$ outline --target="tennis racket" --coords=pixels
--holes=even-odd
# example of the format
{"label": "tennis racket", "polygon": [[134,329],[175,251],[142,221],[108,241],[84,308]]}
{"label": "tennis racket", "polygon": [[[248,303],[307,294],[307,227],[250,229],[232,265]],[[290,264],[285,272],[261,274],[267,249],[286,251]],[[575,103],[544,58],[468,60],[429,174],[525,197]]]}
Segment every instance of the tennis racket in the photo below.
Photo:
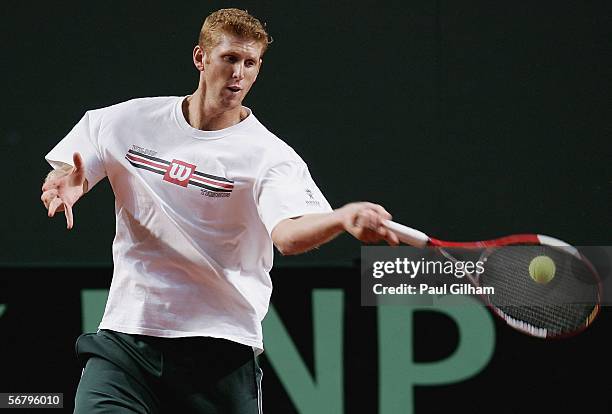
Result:
{"label": "tennis racket", "polygon": [[[480,256],[484,271],[478,274],[466,274],[469,281],[477,287],[492,287],[495,293],[488,295],[480,295],[491,310],[507,324],[523,333],[540,338],[559,338],[571,336],[583,331],[592,324],[600,310],[602,286],[598,273],[592,264],[577,249],[562,241],[548,236],[533,234],[517,234],[490,240],[469,242],[457,242],[445,241],[433,238],[420,231],[392,221],[386,221],[385,226],[396,234],[402,243],[421,248],[429,246],[437,249],[443,256],[452,261],[459,261],[453,254],[453,248],[476,250]],[[538,283],[530,275],[530,265],[537,256],[546,256],[552,260],[555,266],[554,277],[547,283]],[[527,248],[520,246],[532,246]]]}

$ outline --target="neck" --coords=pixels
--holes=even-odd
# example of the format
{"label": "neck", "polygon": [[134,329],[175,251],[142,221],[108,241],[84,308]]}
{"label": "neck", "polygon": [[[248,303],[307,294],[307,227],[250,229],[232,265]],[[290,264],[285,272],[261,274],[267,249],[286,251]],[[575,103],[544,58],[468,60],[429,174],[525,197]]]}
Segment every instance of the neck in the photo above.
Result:
{"label": "neck", "polygon": [[193,94],[183,101],[182,108],[183,114],[190,125],[194,128],[206,131],[211,131],[218,130],[230,127],[242,121],[248,114],[247,110],[240,105],[234,108],[230,109],[219,108],[207,101],[205,95],[199,87]]}

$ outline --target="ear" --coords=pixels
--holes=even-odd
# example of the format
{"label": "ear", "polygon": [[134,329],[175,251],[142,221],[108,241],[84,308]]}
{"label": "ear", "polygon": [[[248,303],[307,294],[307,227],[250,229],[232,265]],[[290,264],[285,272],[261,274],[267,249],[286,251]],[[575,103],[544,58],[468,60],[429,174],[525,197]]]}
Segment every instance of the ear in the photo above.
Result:
{"label": "ear", "polygon": [[255,81],[261,70],[263,63],[263,61],[260,57],[259,62],[259,67],[257,69],[257,74],[256,74],[254,82],[255,82]]}
{"label": "ear", "polygon": [[205,51],[198,45],[197,44],[194,48],[193,53],[193,62],[198,71],[202,72],[203,70],[204,72],[204,67]]}

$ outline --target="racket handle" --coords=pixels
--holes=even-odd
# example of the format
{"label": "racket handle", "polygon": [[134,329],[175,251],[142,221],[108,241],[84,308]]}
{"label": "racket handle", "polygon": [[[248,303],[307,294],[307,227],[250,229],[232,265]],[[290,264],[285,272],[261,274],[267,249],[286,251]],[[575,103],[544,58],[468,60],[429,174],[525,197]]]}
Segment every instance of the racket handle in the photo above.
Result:
{"label": "racket handle", "polygon": [[426,246],[430,240],[428,236],[424,233],[420,231],[403,225],[389,220],[386,220],[384,224],[386,228],[394,232],[398,237],[401,242],[417,247],[421,248]]}

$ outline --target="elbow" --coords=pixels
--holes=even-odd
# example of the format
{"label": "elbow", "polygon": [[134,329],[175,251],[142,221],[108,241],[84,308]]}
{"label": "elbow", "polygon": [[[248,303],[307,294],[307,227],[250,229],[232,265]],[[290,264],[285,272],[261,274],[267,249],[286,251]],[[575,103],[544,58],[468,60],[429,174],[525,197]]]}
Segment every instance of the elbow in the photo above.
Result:
{"label": "elbow", "polygon": [[297,243],[293,235],[294,233],[292,225],[293,225],[293,221],[289,219],[280,222],[273,230],[271,234],[271,238],[273,243],[279,252],[284,256],[294,255],[299,253]]}
{"label": "elbow", "polygon": [[272,241],[279,252],[284,256],[297,255],[303,253],[309,249],[307,240],[300,236],[300,232],[296,230],[295,219],[287,219],[280,222],[274,229],[271,234]]}
{"label": "elbow", "polygon": [[275,240],[274,244],[279,252],[284,256],[296,255],[302,252],[301,251],[295,242],[291,240]]}
{"label": "elbow", "polygon": [[272,240],[274,244],[277,249],[283,256],[287,256],[294,255],[301,253],[300,245],[296,239],[291,235],[294,233],[287,231],[283,231],[283,228],[279,229],[275,229],[272,234]]}

